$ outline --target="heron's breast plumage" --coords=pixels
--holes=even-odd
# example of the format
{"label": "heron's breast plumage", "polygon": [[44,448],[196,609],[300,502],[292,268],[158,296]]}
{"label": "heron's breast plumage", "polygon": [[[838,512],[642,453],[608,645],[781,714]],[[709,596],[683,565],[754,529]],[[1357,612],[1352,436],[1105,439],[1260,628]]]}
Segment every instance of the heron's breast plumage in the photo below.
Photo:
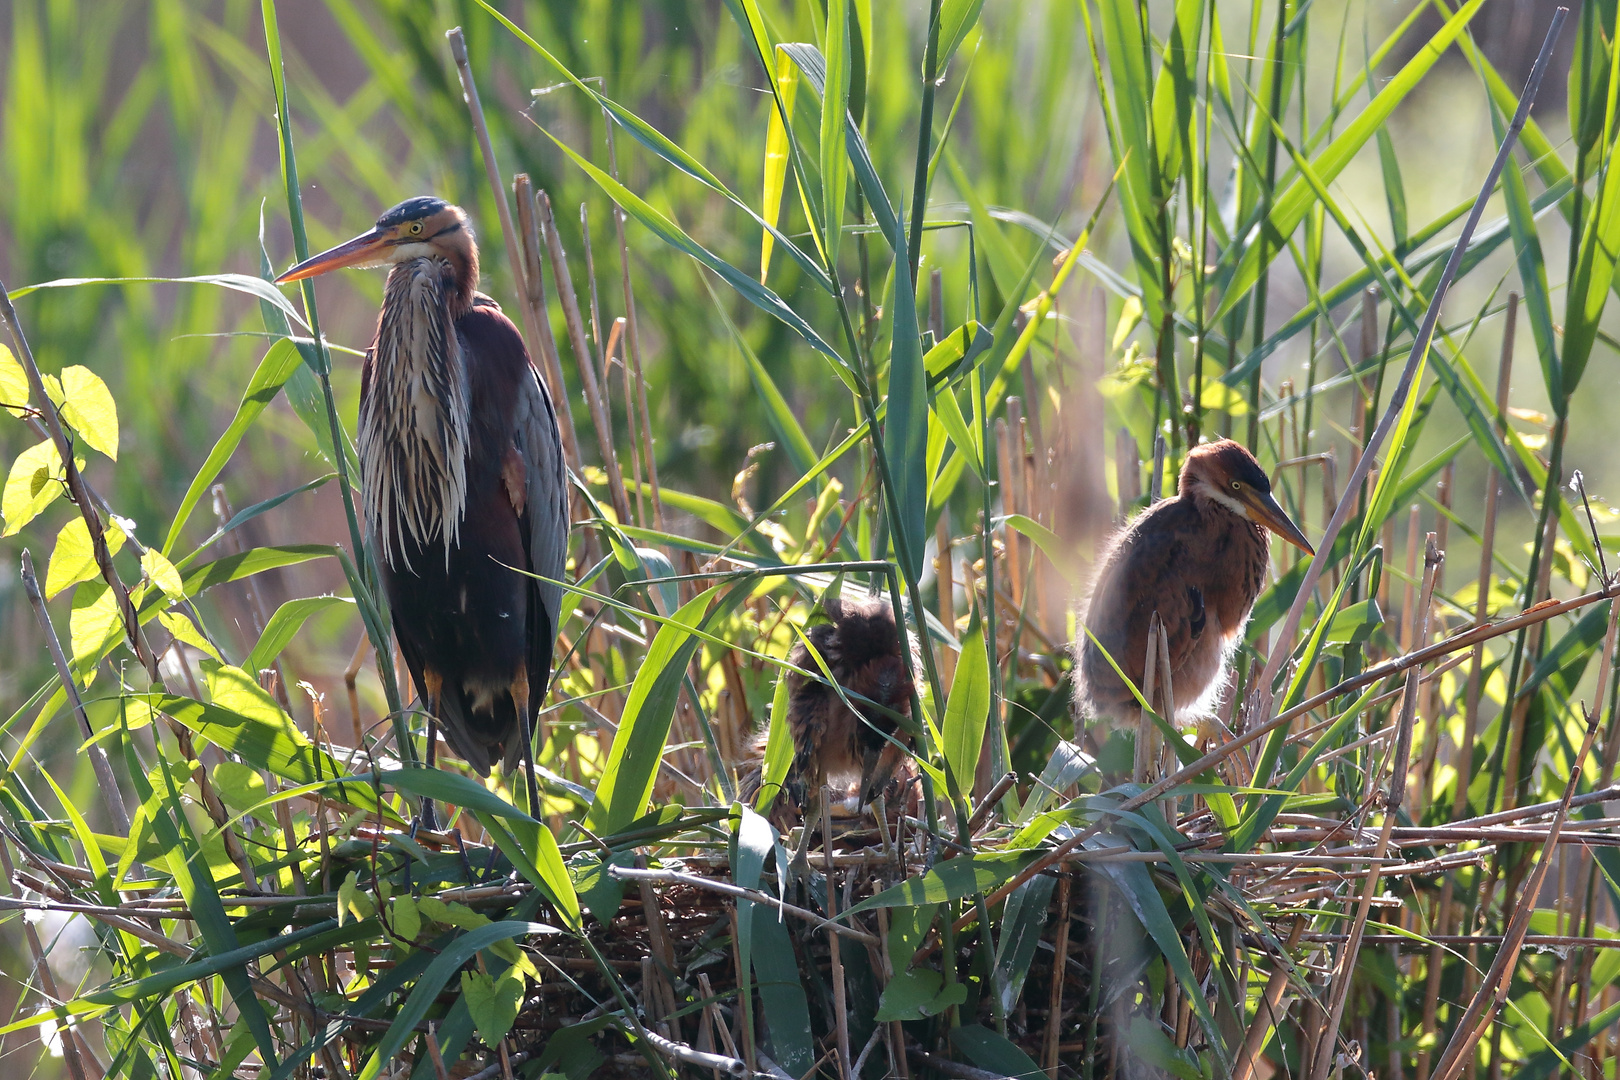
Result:
{"label": "heron's breast plumage", "polygon": [[461,346],[450,313],[449,263],[425,257],[396,265],[390,273],[360,410],[359,439],[363,507],[369,531],[389,566],[409,565],[406,549],[443,545],[446,559],[457,544],[466,506],[469,435],[468,380]]}
{"label": "heron's breast plumage", "polygon": [[[1140,686],[1143,677],[1148,628],[1156,611],[1166,625],[1177,707],[1192,707],[1215,689],[1265,583],[1269,557],[1267,535],[1259,526],[1212,501],[1180,496],[1157,503],[1118,534],[1100,563],[1085,616],[1086,627],[1130,680]],[[1077,668],[1083,698],[1095,712],[1118,713],[1134,706],[1135,700],[1091,638],[1081,635]]]}

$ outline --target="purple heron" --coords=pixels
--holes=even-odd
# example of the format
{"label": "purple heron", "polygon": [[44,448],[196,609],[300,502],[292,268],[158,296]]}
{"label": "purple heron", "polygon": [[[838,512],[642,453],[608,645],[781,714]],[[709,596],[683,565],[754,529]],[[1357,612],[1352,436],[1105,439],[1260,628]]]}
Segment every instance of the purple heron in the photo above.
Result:
{"label": "purple heron", "polygon": [[[831,597],[821,603],[830,620],[806,630],[809,647],[801,640],[790,649],[788,662],[808,673],[822,670],[809,648],[813,647],[844,695],[824,681],[793,671],[788,672],[788,723],[795,751],[774,816],[780,828],[802,815],[805,841],[819,826],[823,791],[831,783],[835,799],[851,798],[863,805],[881,794],[892,799],[912,776],[912,764],[902,747],[911,741],[898,716],[909,716],[914,684],[890,602],[885,598],[860,599]],[[742,769],[742,796],[750,802],[758,789],[765,736],[762,732],[754,748],[754,758]]]}
{"label": "purple heron", "polygon": [[1272,496],[1272,484],[1251,453],[1236,441],[1224,440],[1190,449],[1180,475],[1178,494],[1151,506],[1111,539],[1099,560],[1084,623],[1096,640],[1082,632],[1077,643],[1076,683],[1082,712],[1121,719],[1136,712],[1138,702],[1103,654],[1102,648],[1134,684],[1141,688],[1151,619],[1156,612],[1164,625],[1177,710],[1195,715],[1207,709],[1223,683],[1223,676],[1256,600],[1265,585],[1269,554],[1268,531],[1313,555],[1313,547]]}
{"label": "purple heron", "polygon": [[[483,776],[498,761],[510,772],[521,757],[527,768],[531,812],[539,812],[532,743],[535,721],[549,682],[561,595],[569,526],[566,470],[551,394],[529,359],[520,333],[492,299],[478,292],[478,252],[466,213],[443,200],[419,195],[384,212],[369,231],[293,267],[275,280],[284,284],[347,267],[389,267],[376,334],[362,369],[358,435],[361,493],[366,529],[392,613],[394,630],[429,720],[427,762],[433,767],[440,727],[451,749]],[[424,799],[424,823],[432,827],[432,802]]]}

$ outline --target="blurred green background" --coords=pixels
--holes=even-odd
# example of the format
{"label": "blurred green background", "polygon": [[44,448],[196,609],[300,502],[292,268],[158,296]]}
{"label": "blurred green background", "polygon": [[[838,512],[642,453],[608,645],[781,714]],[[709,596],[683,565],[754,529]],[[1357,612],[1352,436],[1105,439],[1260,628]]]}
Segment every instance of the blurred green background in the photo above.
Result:
{"label": "blurred green background", "polygon": [[[246,0],[0,0],[0,275],[10,289],[61,278],[259,273],[259,233],[277,269],[291,263],[259,6]],[[318,249],[355,233],[400,198],[429,191],[466,206],[481,227],[485,291],[511,302],[507,257],[443,32],[463,25],[503,172],[526,171],[552,196],[579,288],[586,288],[580,205],[589,219],[605,318],[621,314],[611,207],[594,186],[556,152],[530,118],[603,165],[607,159],[603,118],[476,5],[448,0],[283,0],[279,7],[311,241]],[[267,344],[254,302],[207,286],[140,283],[40,290],[17,303],[43,370],[84,363],[112,386],[122,425],[119,461],[95,460],[90,477],[145,539],[158,538]],[[967,80],[932,197],[936,210],[972,198],[1021,211],[1073,237],[1096,205],[1112,171],[1079,6],[1072,0],[991,0],[951,71],[941,110]],[[746,198],[758,199],[769,95],[723,1],[514,0],[497,5],[566,63],[667,133]],[[664,485],[729,502],[749,448],[772,437],[739,352],[730,341],[696,266],[632,223],[628,229],[660,477]],[[1403,176],[1407,216],[1417,224],[1474,195],[1497,142],[1477,79],[1455,50],[1400,107],[1389,127]],[[893,191],[909,191],[926,2],[873,3],[864,118],[879,174]],[[799,339],[726,293],[723,300],[819,448],[855,422],[849,397]],[[713,251],[749,271],[758,268],[758,232],[721,200],[619,138],[624,180]],[[0,701],[8,716],[45,677],[45,652],[15,574],[22,546],[42,554],[73,510],[61,504],[0,545]],[[278,400],[221,477],[237,507],[291,488],[325,472],[307,428]],[[1324,0],[1310,7],[1313,58],[1306,95],[1330,95],[1341,38],[1352,66],[1417,4]],[[1061,299],[1060,350],[1035,357],[1044,381],[1064,362],[1082,373],[1107,370],[1124,352],[1112,339],[1121,301],[1082,274]],[[1620,493],[1609,405],[1620,363],[1601,345],[1572,416],[1569,458],[1597,495]],[[1496,0],[1473,23],[1474,40],[1516,89],[1538,46],[1551,6],[1531,0]],[[247,544],[348,541],[337,495],[329,485],[252,522]],[[312,624],[293,645],[293,668],[318,691],[335,697],[362,629],[343,612]],[[345,274],[322,280],[323,327],[335,343],[363,349],[371,333],[383,275]],[[1380,237],[1391,232],[1391,205],[1377,152],[1369,144],[1332,189]],[[297,569],[260,578],[266,604],[343,587],[337,569]],[[1450,311],[1473,312],[1513,268],[1506,246],[1459,285]],[[1565,46],[1538,104],[1537,118],[1556,144],[1564,137]],[[825,318],[832,308],[778,255],[770,282],[792,304]],[[1271,318],[1279,325],[1307,301],[1286,259],[1272,277]],[[1106,212],[1089,247],[1125,273],[1131,262],[1121,222]],[[760,507],[795,476],[769,451],[743,493]],[[1513,404],[1534,411],[1545,403],[1524,329]],[[1483,460],[1470,448],[1458,459],[1458,501],[1468,519],[1484,482]],[[785,39],[811,34],[812,2],[763,5]],[[1493,382],[1499,326],[1482,326],[1467,350],[1485,382]],[[1305,347],[1301,339],[1269,360],[1265,383],[1302,379]],[[965,266],[969,250],[961,235],[935,234],[927,265]],[[341,355],[334,378],[345,417],[353,423],[359,364]],[[1443,397],[1423,444],[1444,447],[1464,431]],[[252,643],[239,594],[226,594],[213,623]],[[1330,230],[1324,280],[1335,281],[1358,263]],[[0,456],[8,461],[30,441],[19,424],[0,424]],[[1004,240],[1026,261],[1041,243],[1031,230],[1008,225]],[[1512,505],[1502,525],[1514,545],[1528,536],[1529,511]],[[1316,412],[1326,440],[1348,411],[1331,397]],[[967,311],[963,274],[947,274],[946,310]],[[583,400],[570,402],[588,460],[596,458]],[[1001,305],[981,249],[979,280],[987,313]],[[1564,266],[1566,234],[1543,232],[1549,266]],[[1245,41],[1250,13],[1234,4],[1228,42]],[[6,1039],[0,1069],[33,1056],[23,1043]],[[72,754],[76,741],[66,730],[36,752]],[[783,227],[799,232],[804,218],[790,191]],[[189,528],[193,544],[216,524],[201,511]],[[23,963],[0,933],[0,968]],[[1427,14],[1408,38],[1420,43],[1439,22]],[[0,984],[0,1016],[10,1015],[15,984]],[[1450,563],[1464,568],[1474,557],[1458,537]],[[616,426],[624,431],[622,383],[613,390]],[[1380,70],[1395,71],[1407,55],[1397,49]]]}

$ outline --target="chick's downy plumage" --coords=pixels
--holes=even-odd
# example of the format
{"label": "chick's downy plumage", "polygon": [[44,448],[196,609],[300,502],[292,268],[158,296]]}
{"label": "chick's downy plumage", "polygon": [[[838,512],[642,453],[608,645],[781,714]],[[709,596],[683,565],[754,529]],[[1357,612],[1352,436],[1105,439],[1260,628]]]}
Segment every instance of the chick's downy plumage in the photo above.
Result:
{"label": "chick's downy plumage", "polygon": [[[777,806],[780,818],[797,817],[813,806],[822,786],[832,784],[835,797],[856,797],[861,802],[898,793],[912,775],[911,759],[901,747],[910,743],[909,734],[893,713],[909,717],[913,686],[910,664],[888,599],[829,598],[821,605],[831,621],[808,629],[806,636],[855,711],[825,682],[797,672],[789,672],[787,721],[795,752]],[[743,796],[751,801],[758,788],[767,732],[762,730],[755,741],[753,757],[742,770]],[[806,671],[817,672],[822,669],[802,640],[791,649],[788,662]]]}
{"label": "chick's downy plumage", "polygon": [[1266,579],[1269,556],[1268,530],[1311,553],[1309,542],[1272,497],[1270,480],[1249,451],[1236,441],[1224,440],[1193,448],[1187,455],[1176,496],[1157,502],[1115,535],[1100,560],[1083,621],[1097,641],[1082,632],[1077,643],[1077,701],[1084,714],[1121,718],[1136,711],[1137,700],[1102,653],[1104,649],[1135,686],[1142,687],[1150,622],[1156,611],[1165,626],[1176,711],[1194,716],[1207,710],[1220,690],[1228,663]]}

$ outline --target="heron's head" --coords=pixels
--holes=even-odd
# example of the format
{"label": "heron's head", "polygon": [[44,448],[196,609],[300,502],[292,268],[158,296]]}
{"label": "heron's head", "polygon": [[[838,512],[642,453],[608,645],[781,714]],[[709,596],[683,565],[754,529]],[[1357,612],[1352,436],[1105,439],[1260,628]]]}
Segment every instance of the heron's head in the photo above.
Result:
{"label": "heron's head", "polygon": [[391,266],[418,258],[438,258],[450,265],[458,293],[469,301],[478,279],[478,253],[467,216],[461,208],[433,196],[418,196],[403,201],[382,214],[370,230],[294,266],[276,279],[277,284],[289,283],[347,267],[365,268]]}
{"label": "heron's head", "polygon": [[1304,535],[1273,497],[1271,482],[1254,457],[1241,443],[1224,439],[1213,443],[1197,446],[1188,452],[1180,477],[1179,492],[1183,496],[1210,501],[1246,519],[1263,526],[1284,540],[1313,555],[1314,550]]}

